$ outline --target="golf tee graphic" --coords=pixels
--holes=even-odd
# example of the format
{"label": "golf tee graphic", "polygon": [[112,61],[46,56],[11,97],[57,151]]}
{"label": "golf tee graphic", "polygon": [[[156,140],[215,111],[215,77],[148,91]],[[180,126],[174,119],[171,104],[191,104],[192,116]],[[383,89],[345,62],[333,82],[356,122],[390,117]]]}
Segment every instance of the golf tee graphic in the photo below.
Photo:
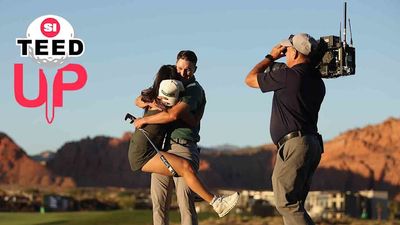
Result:
{"label": "golf tee graphic", "polygon": [[[87,79],[87,73],[84,67],[79,64],[67,64],[68,59],[72,57],[80,57],[84,52],[85,46],[83,41],[75,36],[73,27],[67,20],[59,16],[53,15],[47,15],[36,18],[29,26],[26,33],[26,38],[16,38],[16,45],[20,47],[20,57],[30,57],[39,64],[39,92],[36,98],[32,99],[26,98],[24,94],[24,71],[22,62],[14,64],[14,92],[16,101],[23,107],[34,108],[45,105],[45,117],[48,124],[52,123],[55,117],[55,107],[63,107],[63,97],[64,91],[77,91],[85,86]],[[71,74],[66,72],[72,72],[77,75],[77,79],[73,82],[65,83],[63,77],[67,74]],[[45,68],[50,69],[58,69],[55,75],[45,73]]]}

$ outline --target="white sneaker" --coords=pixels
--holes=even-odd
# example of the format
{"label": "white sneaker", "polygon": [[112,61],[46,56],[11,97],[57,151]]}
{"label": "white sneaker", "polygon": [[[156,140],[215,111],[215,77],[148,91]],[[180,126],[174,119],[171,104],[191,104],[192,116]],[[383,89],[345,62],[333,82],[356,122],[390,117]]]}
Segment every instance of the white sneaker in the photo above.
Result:
{"label": "white sneaker", "polygon": [[229,196],[218,196],[220,197],[215,196],[210,204],[211,205],[212,205],[214,210],[218,213],[219,217],[222,217],[226,215],[237,203],[239,199],[239,194],[240,193],[236,192],[235,193]]}

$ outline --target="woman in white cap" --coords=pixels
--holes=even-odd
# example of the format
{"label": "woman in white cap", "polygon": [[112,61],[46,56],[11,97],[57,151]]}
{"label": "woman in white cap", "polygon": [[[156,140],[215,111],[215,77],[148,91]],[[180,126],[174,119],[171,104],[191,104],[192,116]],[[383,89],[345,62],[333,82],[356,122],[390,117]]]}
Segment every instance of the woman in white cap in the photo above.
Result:
{"label": "woman in white cap", "polygon": [[[183,91],[183,86],[181,82],[177,80],[178,78],[175,67],[171,65],[164,65],[159,70],[154,81],[153,86],[142,91],[140,96],[139,96],[144,104],[142,108],[144,108],[144,117],[152,115],[167,109],[167,107],[174,105],[178,99],[180,91]],[[149,142],[139,130],[136,130],[132,136],[130,143],[128,155],[131,168],[134,171],[140,170],[148,161],[156,155],[156,153]],[[168,127],[160,124],[147,125],[145,129],[147,132],[149,137],[158,148],[160,149]],[[169,86],[168,94],[164,89],[166,85]],[[159,89],[161,89],[160,98],[159,95]],[[168,100],[165,96],[171,96]]]}
{"label": "woman in white cap", "polygon": [[[176,104],[179,100],[179,94],[184,90],[183,85],[179,79],[175,66],[169,65],[163,65],[160,69],[156,76],[153,86],[150,88],[142,91],[140,98],[143,105],[138,106],[145,109],[144,117],[156,114]],[[211,204],[220,217],[225,216],[236,204],[239,198],[239,192],[229,196],[217,196],[208,191],[199,179],[195,171],[188,160],[173,154],[166,152],[160,153],[167,159],[179,176],[183,177],[190,188],[201,197]],[[157,173],[168,176],[172,176],[172,174],[160,159],[153,147],[141,131],[135,130],[130,142],[128,155],[131,168],[134,172],[140,170],[144,172]],[[142,128],[159,150],[160,149],[168,127],[168,125],[156,124],[149,124]],[[196,124],[196,119],[194,116],[188,120],[194,127]]]}

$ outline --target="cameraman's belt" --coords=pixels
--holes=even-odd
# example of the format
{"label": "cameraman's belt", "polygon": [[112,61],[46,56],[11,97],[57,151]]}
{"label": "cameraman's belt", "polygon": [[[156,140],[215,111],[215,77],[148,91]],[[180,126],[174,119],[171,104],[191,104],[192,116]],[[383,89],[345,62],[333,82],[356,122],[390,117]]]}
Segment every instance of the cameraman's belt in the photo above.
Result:
{"label": "cameraman's belt", "polygon": [[291,132],[286,135],[277,142],[277,146],[279,150],[285,143],[287,141],[293,138],[297,137],[301,137],[307,135],[313,135],[313,133],[308,133],[300,131],[293,131],[295,132]]}
{"label": "cameraman's belt", "polygon": [[174,139],[170,139],[171,144],[176,144],[185,145],[189,144],[196,143],[196,142],[189,140],[178,138]]}

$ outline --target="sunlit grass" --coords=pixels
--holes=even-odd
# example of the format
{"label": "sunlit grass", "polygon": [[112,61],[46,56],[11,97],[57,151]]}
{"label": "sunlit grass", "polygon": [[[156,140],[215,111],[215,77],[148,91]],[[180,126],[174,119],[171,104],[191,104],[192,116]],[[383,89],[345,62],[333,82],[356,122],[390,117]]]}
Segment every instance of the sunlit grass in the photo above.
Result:
{"label": "sunlit grass", "polygon": [[[75,212],[53,213],[47,213],[43,214],[37,213],[0,213],[0,225],[137,225],[141,225],[152,224],[152,214],[151,210],[120,210],[116,211],[96,212]],[[176,211],[171,211],[170,216],[170,221],[173,223],[179,223],[180,219],[180,214]],[[202,213],[198,215],[200,220],[214,216],[209,213]]]}

